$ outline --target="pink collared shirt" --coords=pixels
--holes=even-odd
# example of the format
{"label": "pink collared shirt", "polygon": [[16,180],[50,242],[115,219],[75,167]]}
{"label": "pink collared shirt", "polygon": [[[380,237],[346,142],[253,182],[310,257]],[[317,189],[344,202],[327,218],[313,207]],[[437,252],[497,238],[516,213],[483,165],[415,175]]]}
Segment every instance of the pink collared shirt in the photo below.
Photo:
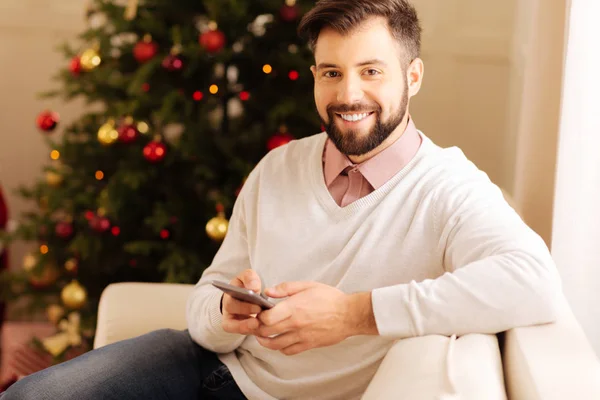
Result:
{"label": "pink collared shirt", "polygon": [[339,151],[330,139],[325,142],[323,155],[325,182],[332,197],[340,207],[344,207],[376,190],[383,185],[410,162],[417,152],[422,141],[414,123],[411,118],[403,135],[389,147],[372,158],[360,164],[353,164],[348,157]]}

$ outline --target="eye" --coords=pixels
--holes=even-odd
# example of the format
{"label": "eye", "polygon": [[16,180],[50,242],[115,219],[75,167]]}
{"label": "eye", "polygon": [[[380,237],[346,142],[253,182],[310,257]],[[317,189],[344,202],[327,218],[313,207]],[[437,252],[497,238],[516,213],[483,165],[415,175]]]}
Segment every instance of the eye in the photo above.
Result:
{"label": "eye", "polygon": [[328,78],[335,78],[339,76],[339,73],[335,71],[326,71],[323,75]]}
{"label": "eye", "polygon": [[380,74],[380,72],[378,70],[374,69],[369,69],[365,71],[367,75],[371,75],[371,76]]}

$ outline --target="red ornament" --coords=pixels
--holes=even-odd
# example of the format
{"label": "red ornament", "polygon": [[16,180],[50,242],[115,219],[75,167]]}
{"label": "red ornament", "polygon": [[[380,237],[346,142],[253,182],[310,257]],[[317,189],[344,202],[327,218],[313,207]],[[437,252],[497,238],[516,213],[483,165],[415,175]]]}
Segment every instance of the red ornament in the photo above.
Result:
{"label": "red ornament", "polygon": [[149,83],[145,83],[141,85],[143,86],[141,87],[144,92],[148,92],[150,89],[150,87]]}
{"label": "red ornament", "polygon": [[60,238],[65,239],[69,238],[73,233],[74,229],[72,224],[68,222],[63,221],[58,223],[57,224],[55,228],[56,235],[60,237]]}
{"label": "red ornament", "polygon": [[163,59],[162,63],[162,67],[167,70],[171,72],[174,72],[181,71],[183,67],[183,61],[178,55],[170,54]]}
{"label": "red ornament", "polygon": [[115,237],[118,236],[119,236],[120,232],[120,228],[118,226],[114,226],[111,228],[111,232]]}
{"label": "red ornament", "polygon": [[133,142],[139,137],[139,132],[134,124],[124,124],[118,128],[118,137],[120,142],[128,144]]}
{"label": "red ornament", "polygon": [[161,229],[160,236],[161,238],[166,240],[167,239],[169,238],[170,234],[170,233],[167,229],[163,229],[162,231]]}
{"label": "red ornament", "polygon": [[268,140],[267,147],[269,151],[281,146],[282,146],[288,143],[294,139],[294,137],[288,133],[278,133],[274,135]]}
{"label": "red ornament", "polygon": [[99,233],[103,233],[109,230],[110,228],[110,222],[108,218],[95,215],[89,222],[90,227],[95,231]]}
{"label": "red ornament", "polygon": [[215,30],[209,30],[203,33],[199,37],[199,42],[205,50],[209,53],[216,53],[223,49],[225,45],[226,39],[224,33],[217,29]]}
{"label": "red ornament", "polygon": [[93,219],[95,215],[93,211],[89,210],[85,212],[85,218],[89,221]]}
{"label": "red ornament", "polygon": [[155,57],[158,52],[158,44],[152,40],[150,36],[146,35],[143,40],[138,42],[135,46],[133,52],[135,59],[140,63],[144,63],[150,60]]}
{"label": "red ornament", "polygon": [[152,163],[156,163],[162,161],[166,155],[166,148],[165,144],[161,142],[154,141],[149,143],[144,147],[143,152],[144,158],[148,161]]}
{"label": "red ornament", "polygon": [[51,111],[44,111],[39,114],[36,121],[38,128],[45,132],[49,132],[53,131],[56,127],[59,121],[59,114]]}
{"label": "red ornament", "polygon": [[283,20],[287,22],[292,22],[296,20],[299,16],[300,14],[300,10],[298,6],[296,5],[291,6],[285,5],[283,5],[280,10],[280,15],[282,19]]}
{"label": "red ornament", "polygon": [[81,60],[79,56],[76,56],[72,58],[70,63],[69,68],[70,71],[73,76],[79,76],[81,72]]}

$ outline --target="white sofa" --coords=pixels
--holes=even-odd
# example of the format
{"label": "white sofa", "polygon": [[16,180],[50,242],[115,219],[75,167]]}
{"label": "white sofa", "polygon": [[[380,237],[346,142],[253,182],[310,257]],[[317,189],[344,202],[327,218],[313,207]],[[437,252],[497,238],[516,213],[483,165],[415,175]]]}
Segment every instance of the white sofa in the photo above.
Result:
{"label": "white sofa", "polygon": [[[552,324],[513,329],[498,335],[468,334],[457,339],[435,335],[399,340],[388,353],[362,399],[471,400],[515,399],[520,400],[600,400],[600,363],[565,300],[558,320]],[[185,304],[193,285],[136,283],[118,283],[107,286],[100,300],[95,348],[161,328],[186,329]]]}

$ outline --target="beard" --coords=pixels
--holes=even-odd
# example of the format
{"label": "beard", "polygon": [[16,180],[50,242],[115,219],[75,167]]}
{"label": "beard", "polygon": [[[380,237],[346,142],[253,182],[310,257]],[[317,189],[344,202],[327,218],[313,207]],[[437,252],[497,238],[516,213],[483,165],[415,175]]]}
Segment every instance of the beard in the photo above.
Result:
{"label": "beard", "polygon": [[[376,103],[367,104],[339,105],[331,104],[326,108],[328,119],[326,122],[319,113],[321,121],[325,127],[328,135],[331,140],[340,152],[348,156],[360,156],[368,153],[376,148],[390,136],[402,122],[406,113],[408,105],[408,85],[405,85],[399,108],[394,112],[387,121],[382,121],[381,116],[382,108]],[[374,112],[375,123],[368,133],[364,135],[358,130],[349,129],[345,133],[341,131],[336,123],[336,114],[353,113],[369,113]]]}

